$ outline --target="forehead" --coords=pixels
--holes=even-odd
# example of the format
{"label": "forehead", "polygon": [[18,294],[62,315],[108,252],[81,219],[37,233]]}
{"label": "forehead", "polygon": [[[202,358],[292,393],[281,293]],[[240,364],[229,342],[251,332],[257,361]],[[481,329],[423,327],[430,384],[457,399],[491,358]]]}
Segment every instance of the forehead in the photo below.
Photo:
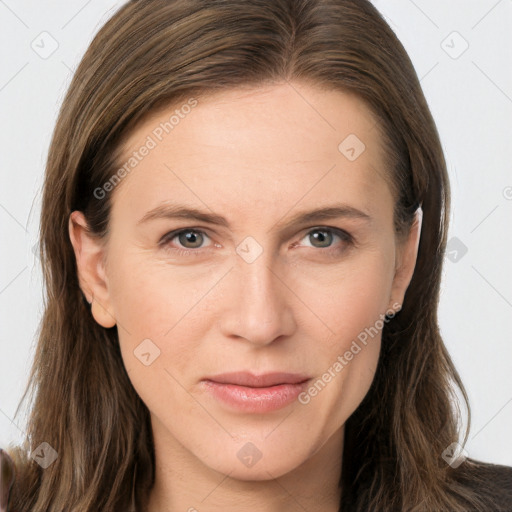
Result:
{"label": "forehead", "polygon": [[[225,91],[168,106],[146,116],[126,140],[123,146],[122,165],[139,152],[136,163],[114,192],[129,201],[136,195],[138,204],[131,204],[136,211],[138,205],[154,206],[160,201],[171,201],[176,198],[204,205],[229,206],[248,207],[283,202],[283,210],[299,201],[309,203],[344,195],[344,199],[357,198],[361,207],[370,207],[378,196],[389,198],[380,133],[374,117],[363,101],[354,95],[297,83],[287,83],[256,88]],[[140,151],[144,146],[151,147],[141,159]]]}

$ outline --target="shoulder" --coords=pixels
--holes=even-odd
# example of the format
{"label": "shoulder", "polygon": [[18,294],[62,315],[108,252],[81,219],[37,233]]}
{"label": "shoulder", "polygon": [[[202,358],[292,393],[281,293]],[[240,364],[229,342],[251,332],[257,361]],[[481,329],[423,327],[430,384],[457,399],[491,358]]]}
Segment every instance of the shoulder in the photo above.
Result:
{"label": "shoulder", "polygon": [[[480,498],[484,501],[488,501],[489,505],[489,512],[512,512],[512,467],[503,465],[488,463],[471,459],[469,459],[463,465],[465,469],[457,480],[471,490]],[[456,469],[454,473],[459,473]]]}

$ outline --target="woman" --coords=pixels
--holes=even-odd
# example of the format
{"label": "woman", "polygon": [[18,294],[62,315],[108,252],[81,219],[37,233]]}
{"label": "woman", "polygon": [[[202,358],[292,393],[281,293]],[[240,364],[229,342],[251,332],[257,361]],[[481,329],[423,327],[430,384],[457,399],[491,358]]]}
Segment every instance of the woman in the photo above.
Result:
{"label": "woman", "polygon": [[467,396],[438,331],[437,307],[449,212],[449,183],[438,135],[411,63],[399,41],[372,5],[364,0],[156,1],[130,1],[101,29],[82,60],[62,106],[49,153],[41,217],[41,249],[47,299],[31,380],[35,395],[25,446],[9,449],[14,466],[3,452],[4,494],[11,484],[8,511],[173,511],[178,510],[483,511],[512,509],[512,468],[475,461],[460,451],[464,443],[452,403],[454,386]]}

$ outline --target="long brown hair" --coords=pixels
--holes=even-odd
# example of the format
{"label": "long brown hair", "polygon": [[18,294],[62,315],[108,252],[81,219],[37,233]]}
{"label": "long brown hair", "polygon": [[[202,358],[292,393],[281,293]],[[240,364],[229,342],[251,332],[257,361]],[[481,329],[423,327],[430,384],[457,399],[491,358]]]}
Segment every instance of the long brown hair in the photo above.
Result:
{"label": "long brown hair", "polygon": [[[398,39],[374,7],[366,0],[134,0],[121,7],[96,35],[78,67],[61,108],[48,154],[40,226],[40,254],[45,286],[45,306],[31,375],[22,403],[31,389],[32,401],[25,443],[8,449],[16,465],[16,481],[11,493],[10,510],[17,512],[143,510],[154,479],[154,456],[149,411],[133,389],[122,362],[116,328],[105,329],[95,322],[79,285],[75,258],[67,230],[70,212],[83,210],[91,232],[102,238],[108,234],[111,194],[100,200],[93,192],[104,185],[120,167],[120,143],[146,115],[162,107],[223,90],[294,81],[357,94],[375,114],[386,142],[389,175],[396,199],[395,222],[397,234],[407,232],[418,204],[423,208],[423,223],[417,264],[401,311],[384,326],[380,359],[372,386],[362,403],[347,421],[342,464],[342,511],[487,511],[490,497],[474,492],[471,483],[477,463],[469,458],[455,470],[441,456],[450,443],[467,440],[470,420],[462,440],[454,390],[458,388],[469,414],[467,394],[440,336],[437,311],[449,213],[449,182],[438,134],[410,59]],[[44,441],[57,451],[58,459],[44,470],[28,456]]]}

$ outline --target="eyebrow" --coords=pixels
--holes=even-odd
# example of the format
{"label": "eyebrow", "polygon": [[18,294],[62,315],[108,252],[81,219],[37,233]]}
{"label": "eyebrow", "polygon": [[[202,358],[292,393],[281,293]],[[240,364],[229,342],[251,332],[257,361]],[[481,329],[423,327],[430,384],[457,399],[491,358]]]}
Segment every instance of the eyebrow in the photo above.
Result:
{"label": "eyebrow", "polygon": [[[164,203],[146,213],[136,224],[140,225],[156,219],[184,219],[207,223],[224,227],[229,228],[230,224],[226,218],[217,214],[184,205]],[[372,223],[373,219],[369,214],[347,204],[338,203],[333,205],[302,212],[295,215],[284,224],[283,229],[288,229],[292,226],[332,219],[343,218],[357,219],[365,221],[367,223]]]}

